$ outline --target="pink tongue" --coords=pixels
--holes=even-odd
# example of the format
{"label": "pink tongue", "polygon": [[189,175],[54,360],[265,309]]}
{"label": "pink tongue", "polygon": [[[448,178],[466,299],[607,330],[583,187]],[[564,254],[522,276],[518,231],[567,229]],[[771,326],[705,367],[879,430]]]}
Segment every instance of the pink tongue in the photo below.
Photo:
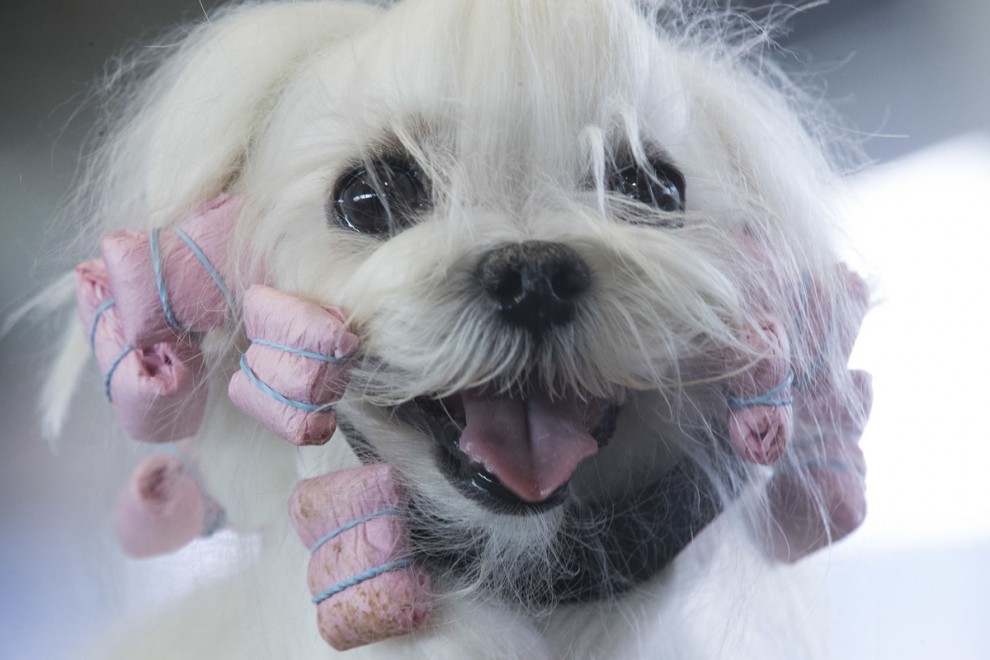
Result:
{"label": "pink tongue", "polygon": [[568,480],[580,462],[597,451],[597,443],[581,420],[582,412],[576,397],[555,401],[540,392],[525,400],[483,395],[476,392],[463,392],[462,397],[466,421],[459,443],[460,451],[479,462],[499,479],[502,484],[523,500],[532,503],[543,501]]}

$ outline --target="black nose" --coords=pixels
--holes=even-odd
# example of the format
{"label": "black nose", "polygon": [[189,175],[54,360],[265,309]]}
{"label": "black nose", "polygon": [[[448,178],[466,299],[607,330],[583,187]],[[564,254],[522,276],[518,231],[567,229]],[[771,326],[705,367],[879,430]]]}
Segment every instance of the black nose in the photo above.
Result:
{"label": "black nose", "polygon": [[528,241],[520,243],[504,244],[494,248],[483,256],[478,265],[477,276],[484,289],[497,303],[500,314],[507,321],[536,333],[570,322],[574,317],[577,299],[590,288],[591,276],[588,265],[575,250],[560,243],[540,241]]}

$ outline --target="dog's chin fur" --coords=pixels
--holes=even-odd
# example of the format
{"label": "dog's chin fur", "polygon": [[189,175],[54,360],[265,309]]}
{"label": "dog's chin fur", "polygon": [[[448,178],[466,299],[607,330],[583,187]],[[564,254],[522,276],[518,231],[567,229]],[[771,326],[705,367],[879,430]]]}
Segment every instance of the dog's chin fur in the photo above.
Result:
{"label": "dog's chin fur", "polygon": [[[223,189],[246,199],[231,250],[246,274],[263,267],[269,283],[292,294],[345,309],[361,344],[339,412],[339,433],[325,448],[292,449],[235,414],[222,394],[243,337],[233,328],[214,331],[205,344],[214,373],[210,413],[196,442],[211,492],[225,505],[232,528],[262,534],[261,556],[245,573],[176,605],[124,640],[120,657],[321,657],[333,652],[319,641],[304,583],[305,553],[288,528],[283,506],[296,480],[358,464],[358,454],[396,466],[413,498],[410,517],[417,554],[431,558],[437,606],[430,625],[417,633],[350,652],[353,657],[677,657],[803,657],[814,651],[813,637],[802,624],[809,602],[790,597],[784,573],[763,561],[759,540],[766,504],[760,488],[773,469],[744,465],[723,442],[725,405],[716,355],[756,357],[738,338],[758,313],[788,320],[797,314],[789,284],[810,276],[843,305],[831,227],[836,187],[828,165],[772,72],[747,68],[752,53],[707,31],[719,22],[673,3],[590,0],[406,1],[389,8],[335,2],[265,3],[233,9],[192,31],[128,97],[81,187],[79,207],[96,218],[94,231],[172,225]],[[534,390],[587,402],[594,422],[616,411],[598,454],[579,465],[558,505],[509,512],[466,494],[441,464],[438,438],[396,412],[423,397],[436,400],[482,390]],[[584,542],[567,522],[578,505],[590,504],[589,525],[607,525],[616,508],[686,460],[722,512],[674,561],[651,578],[568,604],[547,590],[561,547]],[[587,264],[592,282],[569,321],[538,335],[505,322],[477,282],[478,261],[496,245],[542,240],[567,245]],[[429,203],[401,230],[384,239],[344,229],[329,209],[335,183],[350,167],[384,155],[402,154],[429,179]],[[608,178],[622,162],[644,165],[658,158],[676,167],[687,181],[684,212],[647,209],[609,191]]]}

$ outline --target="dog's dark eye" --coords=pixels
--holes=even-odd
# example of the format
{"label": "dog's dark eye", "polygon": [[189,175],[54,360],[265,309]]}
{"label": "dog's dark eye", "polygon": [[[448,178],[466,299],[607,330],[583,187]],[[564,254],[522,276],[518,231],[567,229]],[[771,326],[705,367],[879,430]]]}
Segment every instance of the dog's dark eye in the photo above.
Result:
{"label": "dog's dark eye", "polygon": [[341,227],[365,234],[386,235],[393,234],[410,225],[413,217],[427,206],[428,196],[421,172],[413,163],[399,159],[382,159],[354,167],[343,174],[337,181],[330,202],[330,212],[334,221]]}
{"label": "dog's dark eye", "polygon": [[682,212],[685,207],[685,184],[683,176],[676,168],[659,161],[651,161],[649,165],[653,169],[651,173],[636,163],[624,164],[613,172],[608,181],[609,189],[634,201],[668,212]]}

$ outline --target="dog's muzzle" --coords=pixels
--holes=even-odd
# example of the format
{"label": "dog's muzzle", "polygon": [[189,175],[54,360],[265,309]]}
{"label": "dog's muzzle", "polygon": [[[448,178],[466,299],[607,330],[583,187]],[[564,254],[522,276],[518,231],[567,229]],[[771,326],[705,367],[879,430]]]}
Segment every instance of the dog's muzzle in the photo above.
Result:
{"label": "dog's muzzle", "polygon": [[[487,384],[441,395],[427,392],[391,410],[397,420],[434,439],[439,465],[447,477],[464,495],[494,509],[509,513],[532,513],[561,505],[567,498],[569,481],[579,465],[598,451],[613,435],[619,404],[617,400],[591,397],[568,382],[544,383],[531,359],[507,380],[493,373]],[[535,355],[550,349],[550,338],[580,316],[580,306],[594,283],[590,267],[575,249],[557,242],[530,241],[497,245],[482,255],[467,277],[473,278],[478,296],[471,301],[485,307],[497,332],[515,334]]]}
{"label": "dog's muzzle", "polygon": [[[610,432],[608,402],[583,400],[577,392],[566,390],[551,395],[535,378],[502,391],[493,387],[469,389],[442,400],[422,397],[399,411],[399,417],[431,434],[438,442],[441,461],[449,477],[469,495],[502,509],[511,509],[520,512],[545,509],[563,502],[568,481],[581,462],[595,453]],[[581,298],[592,284],[591,270],[577,251],[561,243],[541,241],[500,244],[481,256],[474,275],[495,306],[497,317],[515,329],[524,331],[536,340],[573,321]]]}

